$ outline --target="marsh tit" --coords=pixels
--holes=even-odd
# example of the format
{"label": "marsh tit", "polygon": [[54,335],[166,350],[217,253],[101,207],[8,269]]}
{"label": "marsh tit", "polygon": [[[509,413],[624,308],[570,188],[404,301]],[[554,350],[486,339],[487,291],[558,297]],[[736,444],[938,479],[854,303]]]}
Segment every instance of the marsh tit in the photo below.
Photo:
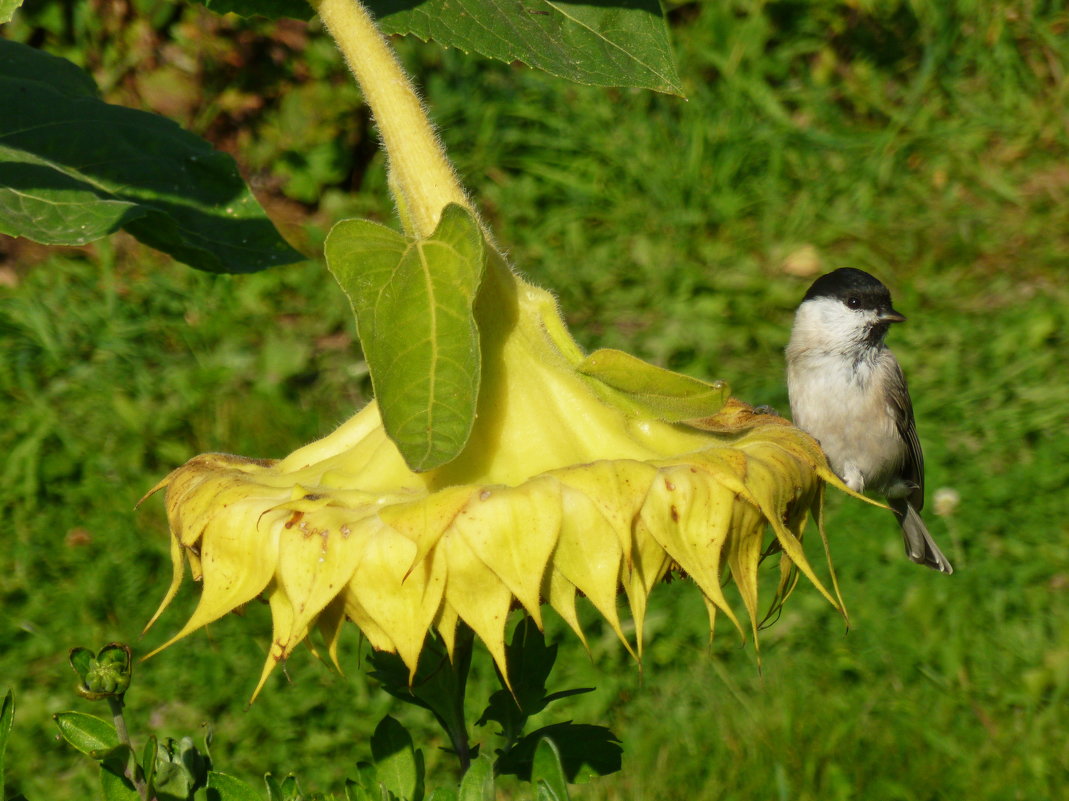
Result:
{"label": "marsh tit", "polygon": [[872,275],[857,269],[842,267],[817,279],[806,293],[796,313],[786,355],[789,398],[794,424],[818,440],[833,471],[854,491],[884,494],[902,529],[906,553],[911,560],[948,574],[954,569],[929,534],[919,514],[924,502],[923,458],[906,381],[897,360],[883,342],[891,324],[905,321],[905,317],[893,308],[889,290]]}

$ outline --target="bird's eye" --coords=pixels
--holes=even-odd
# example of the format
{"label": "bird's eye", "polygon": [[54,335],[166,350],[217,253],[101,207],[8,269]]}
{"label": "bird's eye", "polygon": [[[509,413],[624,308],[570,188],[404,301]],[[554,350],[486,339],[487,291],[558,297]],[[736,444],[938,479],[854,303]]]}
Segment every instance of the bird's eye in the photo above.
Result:
{"label": "bird's eye", "polygon": [[846,304],[849,308],[854,309],[858,309],[861,305],[861,299],[857,296],[849,296],[846,300]]}

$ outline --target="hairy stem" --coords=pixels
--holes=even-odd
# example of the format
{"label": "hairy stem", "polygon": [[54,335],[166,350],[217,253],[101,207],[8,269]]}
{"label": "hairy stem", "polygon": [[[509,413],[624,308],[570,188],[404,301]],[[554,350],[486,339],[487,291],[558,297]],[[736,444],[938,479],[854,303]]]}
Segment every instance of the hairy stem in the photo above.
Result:
{"label": "hairy stem", "polygon": [[455,173],[412,85],[388,43],[376,26],[369,12],[359,0],[308,0],[336,42],[359,85],[380,132],[389,163],[390,183],[406,233],[412,236],[425,237],[431,234],[437,225],[442,210],[448,203],[457,203],[475,212]]}

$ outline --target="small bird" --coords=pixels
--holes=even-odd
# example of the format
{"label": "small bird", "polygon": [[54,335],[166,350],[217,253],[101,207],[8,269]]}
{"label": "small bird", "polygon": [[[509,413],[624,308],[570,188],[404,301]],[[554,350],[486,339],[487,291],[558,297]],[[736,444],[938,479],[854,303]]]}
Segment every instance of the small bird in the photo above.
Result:
{"label": "small bird", "polygon": [[924,475],[923,458],[906,381],[898,362],[884,342],[890,325],[907,319],[893,308],[890,292],[878,279],[860,269],[840,268],[817,279],[808,290],[797,310],[786,354],[789,398],[794,424],[818,440],[833,471],[855,492],[871,491],[885,496],[901,527],[907,556],[913,561],[948,574],[954,570],[932,538],[919,514],[924,502]]}

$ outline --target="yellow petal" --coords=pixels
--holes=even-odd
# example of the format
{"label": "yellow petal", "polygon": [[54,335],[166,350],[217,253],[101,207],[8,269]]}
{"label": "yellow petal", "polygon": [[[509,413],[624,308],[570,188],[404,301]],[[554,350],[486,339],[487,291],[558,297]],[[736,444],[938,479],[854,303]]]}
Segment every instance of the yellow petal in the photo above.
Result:
{"label": "yellow petal", "polygon": [[[544,584],[543,593],[547,601],[570,627],[577,636],[589,653],[589,647],[584,633],[578,619],[576,607],[576,587],[558,571],[553,569]],[[621,640],[627,645],[626,639]]]}
{"label": "yellow petal", "polygon": [[504,631],[513,596],[512,592],[499,578],[496,572],[488,567],[462,536],[448,536],[438,547],[444,547],[447,571],[445,600],[458,617],[470,626],[485,644],[503,675],[507,677],[505,654]]}
{"label": "yellow petal", "polygon": [[[559,482],[547,476],[526,483],[519,488],[487,487],[473,497],[455,518],[450,534],[451,544],[459,536],[520,602],[541,629],[540,597],[542,581],[560,529],[561,511]],[[458,612],[466,619],[465,611],[458,606]]]}
{"label": "yellow petal", "polygon": [[[562,487],[563,514],[561,530],[554,558],[554,569],[570,583],[583,592],[617,635],[629,652],[634,652],[622,629],[617,609],[617,600],[624,556],[620,538],[626,537],[630,553],[631,520],[637,512],[633,510],[625,525],[621,519],[614,525],[591,496],[570,486],[577,478],[573,473],[562,480],[569,482]],[[564,613],[551,598],[550,602],[564,617]]]}
{"label": "yellow petal", "polygon": [[290,510],[288,503],[276,511],[286,516],[277,523],[279,544],[276,575],[294,608],[293,635],[308,629],[316,617],[348,584],[368,545],[385,528],[377,518],[377,510],[373,507],[350,509],[329,506],[307,513]]}
{"label": "yellow petal", "polygon": [[380,527],[366,542],[360,562],[346,590],[347,594],[354,596],[366,615],[375,622],[377,628],[389,632],[394,648],[414,676],[426,635],[437,614],[443,598],[446,574],[445,558],[436,554],[409,569],[417,548],[414,542],[380,522]]}
{"label": "yellow petal", "polygon": [[690,466],[677,466],[662,469],[661,476],[652,486],[643,514],[647,529],[679,566],[696,582],[706,598],[725,613],[736,626],[740,625],[721,589],[720,569],[724,547],[733,536],[755,536],[759,543],[764,529],[763,520],[755,508],[747,515],[748,504],[738,500],[737,495],[707,471]]}

